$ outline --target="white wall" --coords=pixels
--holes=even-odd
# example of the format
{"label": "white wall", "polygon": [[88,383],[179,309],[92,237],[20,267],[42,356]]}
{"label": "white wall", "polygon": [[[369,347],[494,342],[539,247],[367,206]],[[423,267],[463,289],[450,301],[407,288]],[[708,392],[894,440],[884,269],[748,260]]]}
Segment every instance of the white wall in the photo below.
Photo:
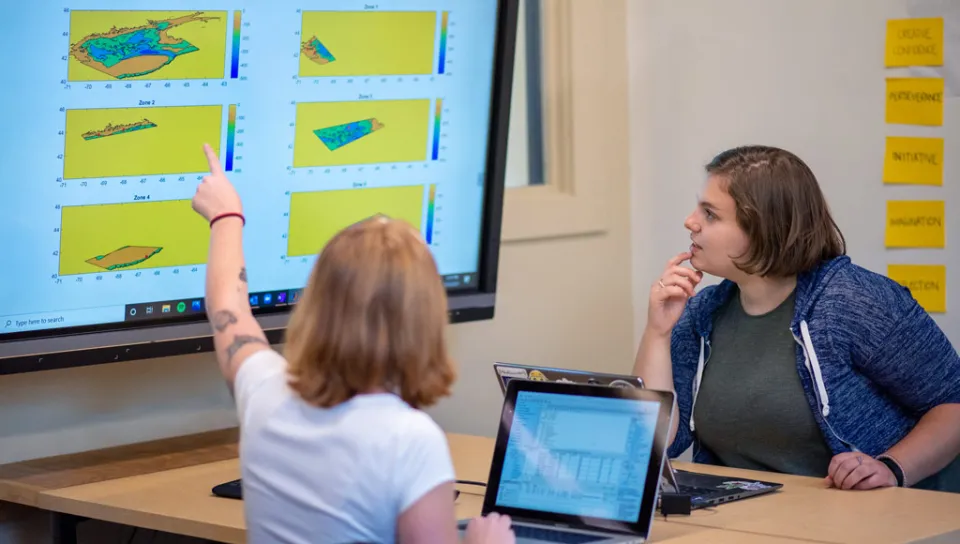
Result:
{"label": "white wall", "polygon": [[[628,24],[630,65],[631,187],[635,336],[638,340],[646,320],[647,293],[668,258],[689,246],[688,233],[681,223],[693,207],[704,177],[702,168],[719,150],[743,144],[770,144],[791,150],[809,163],[823,187],[855,263],[885,274],[887,263],[948,264],[948,314],[934,316],[955,344],[960,342],[960,168],[960,108],[956,87],[946,102],[944,128],[885,125],[885,77],[908,74],[905,70],[888,70],[883,67],[886,20],[953,6],[952,12],[960,14],[957,0],[908,1],[900,0],[645,0],[630,2]],[[886,135],[942,136],[946,138],[945,187],[885,186],[880,182]],[[947,250],[885,250],[883,238],[886,199],[946,199]],[[960,50],[946,47],[946,59],[960,64]]]}

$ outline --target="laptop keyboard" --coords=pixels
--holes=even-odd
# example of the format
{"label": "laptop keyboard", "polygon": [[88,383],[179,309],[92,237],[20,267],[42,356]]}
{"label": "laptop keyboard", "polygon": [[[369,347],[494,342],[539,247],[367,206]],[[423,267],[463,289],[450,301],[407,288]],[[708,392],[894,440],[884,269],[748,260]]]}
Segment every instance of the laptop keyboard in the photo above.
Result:
{"label": "laptop keyboard", "polygon": [[602,536],[568,532],[539,527],[524,525],[513,525],[512,528],[517,539],[523,538],[534,539],[543,541],[573,544],[595,542],[609,538],[608,536]]}
{"label": "laptop keyboard", "polygon": [[705,487],[700,487],[685,485],[678,485],[678,492],[681,494],[685,494],[693,496],[707,496],[718,493],[719,490],[715,488]]}

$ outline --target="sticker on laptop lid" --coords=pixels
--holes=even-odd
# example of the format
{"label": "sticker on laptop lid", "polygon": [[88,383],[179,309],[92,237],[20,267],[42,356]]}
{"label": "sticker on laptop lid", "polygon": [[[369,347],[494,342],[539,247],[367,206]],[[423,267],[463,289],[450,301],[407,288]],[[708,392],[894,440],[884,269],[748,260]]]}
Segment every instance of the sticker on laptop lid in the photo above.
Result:
{"label": "sticker on laptop lid", "polygon": [[531,370],[529,374],[529,379],[536,381],[547,381],[546,377],[541,371],[537,370]]}
{"label": "sticker on laptop lid", "polygon": [[716,487],[728,490],[738,489],[746,491],[756,491],[770,488],[769,486],[760,482],[752,481],[726,481]]}
{"label": "sticker on laptop lid", "polygon": [[521,379],[527,379],[528,377],[526,369],[520,368],[506,367],[498,366],[496,369],[498,375],[503,378],[510,379],[518,378]]}

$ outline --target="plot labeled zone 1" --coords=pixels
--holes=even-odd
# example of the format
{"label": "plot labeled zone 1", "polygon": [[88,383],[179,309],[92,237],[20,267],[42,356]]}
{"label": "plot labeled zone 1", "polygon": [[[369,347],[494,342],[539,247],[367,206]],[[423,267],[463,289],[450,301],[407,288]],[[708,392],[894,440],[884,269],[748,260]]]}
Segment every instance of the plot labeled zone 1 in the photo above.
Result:
{"label": "plot labeled zone 1", "polygon": [[430,99],[425,99],[409,100],[358,101],[344,102],[312,102],[298,103],[296,111],[293,167],[321,167],[343,165],[426,161],[430,113]]}
{"label": "plot labeled zone 1", "polygon": [[209,143],[218,153],[221,139],[223,106],[219,105],[207,106],[84,109],[66,110],[66,121],[64,161],[64,179],[127,177],[207,172],[208,166],[202,151],[203,143]]}
{"label": "plot labeled zone 1", "polygon": [[209,228],[205,220],[192,209],[190,200],[176,200],[76,206],[66,206],[61,209],[61,232],[59,256],[59,274],[63,276],[76,274],[97,273],[150,268],[199,265],[206,262],[209,245]]}
{"label": "plot labeled zone 1", "polygon": [[437,11],[370,12],[340,11],[305,11],[302,15],[299,71],[299,77],[368,76],[391,75],[419,75],[432,74],[437,20]]}
{"label": "plot labeled zone 1", "polygon": [[288,257],[315,255],[341,230],[357,222],[378,214],[386,215],[394,219],[406,221],[419,230],[422,222],[424,195],[424,185],[308,192],[296,192],[291,195],[287,252]]}
{"label": "plot labeled zone 1", "polygon": [[227,11],[137,11],[115,10],[77,10],[70,13],[70,23],[67,79],[71,81],[138,80],[221,79],[225,74]]}
{"label": "plot labeled zone 1", "polygon": [[347,123],[315,130],[314,133],[324,144],[329,150],[334,151],[341,147],[371,134],[375,131],[383,128],[383,124],[374,118]]}

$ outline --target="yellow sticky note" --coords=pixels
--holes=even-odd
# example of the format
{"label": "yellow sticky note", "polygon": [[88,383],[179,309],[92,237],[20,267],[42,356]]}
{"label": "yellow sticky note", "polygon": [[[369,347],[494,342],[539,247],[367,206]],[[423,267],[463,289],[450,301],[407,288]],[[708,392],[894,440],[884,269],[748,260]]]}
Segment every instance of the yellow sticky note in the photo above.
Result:
{"label": "yellow sticky note", "polygon": [[886,67],[925,66],[941,66],[943,62],[944,25],[943,18],[916,18],[908,19],[887,20],[887,28],[885,62]]}
{"label": "yellow sticky note", "polygon": [[912,295],[927,312],[934,313],[946,313],[946,267],[942,265],[906,265],[900,264],[896,265],[890,264],[888,268],[888,277],[910,289]]}
{"label": "yellow sticky note", "polygon": [[943,78],[888,78],[886,86],[886,122],[893,124],[906,124],[932,126],[941,126],[943,121],[943,105],[944,83]]}
{"label": "yellow sticky note", "polygon": [[887,137],[883,171],[883,182],[892,184],[943,185],[943,170],[944,142],[943,138],[903,137]]}
{"label": "yellow sticky note", "polygon": [[945,210],[944,201],[888,201],[885,241],[886,247],[911,248],[943,248],[945,244],[944,214]]}

